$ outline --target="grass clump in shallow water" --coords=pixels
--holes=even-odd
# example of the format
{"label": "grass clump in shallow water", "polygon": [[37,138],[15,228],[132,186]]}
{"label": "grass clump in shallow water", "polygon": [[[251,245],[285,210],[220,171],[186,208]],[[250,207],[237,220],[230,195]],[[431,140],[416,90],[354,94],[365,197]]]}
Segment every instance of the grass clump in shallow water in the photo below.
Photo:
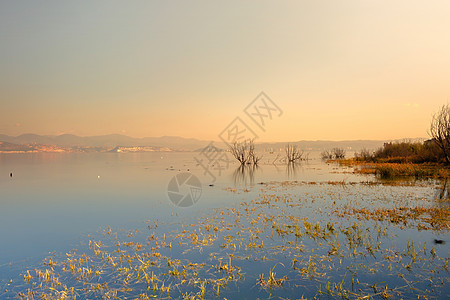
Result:
{"label": "grass clump in shallow water", "polygon": [[[110,229],[91,241],[86,249],[69,253],[64,257],[52,257],[47,259],[42,266],[24,273],[17,293],[12,292],[12,297],[54,299],[96,298],[117,299],[177,298],[186,299],[235,298],[238,290],[248,298],[293,298],[300,293],[310,298],[324,294],[354,299],[361,297],[379,297],[384,289],[388,295],[393,295],[392,291],[401,292],[403,298],[415,298],[430,295],[431,288],[440,295],[445,295],[445,285],[448,281],[448,258],[440,258],[439,246],[430,249],[416,241],[398,245],[392,238],[398,228],[390,222],[377,223],[394,218],[400,224],[405,220],[420,220],[423,224],[428,216],[436,213],[432,210],[405,209],[390,211],[396,207],[386,207],[375,212],[350,201],[344,206],[339,206],[342,193],[346,193],[344,198],[357,199],[363,190],[373,191],[374,187],[362,185],[346,185],[345,189],[338,185],[325,182],[316,184],[299,183],[278,185],[282,192],[272,185],[264,187],[259,196],[229,208],[218,208],[194,221],[181,223],[176,219],[172,225],[155,224],[136,231],[112,233]],[[436,218],[448,219],[448,215],[438,212]],[[380,281],[390,282],[382,288],[377,287]],[[437,231],[444,229],[442,225],[432,228]],[[305,188],[309,192],[298,195]],[[349,197],[353,191],[358,197]],[[328,292],[324,291],[323,286],[328,286]],[[275,266],[283,266],[274,272]],[[336,201],[331,205],[330,198]]]}
{"label": "grass clump in shallow water", "polygon": [[378,175],[382,178],[389,178],[402,176],[425,177],[442,177],[447,178],[448,174],[447,169],[435,168],[429,166],[425,166],[410,164],[386,163],[376,164],[374,169],[376,175]]}
{"label": "grass clump in shallow water", "polygon": [[260,274],[260,275],[257,281],[258,285],[266,289],[267,288],[271,289],[273,288],[282,286],[284,282],[288,280],[287,276],[285,276],[281,278],[276,279],[276,273],[272,271],[275,268],[271,268],[273,269],[269,271],[269,275],[268,278],[264,278],[264,274]]}

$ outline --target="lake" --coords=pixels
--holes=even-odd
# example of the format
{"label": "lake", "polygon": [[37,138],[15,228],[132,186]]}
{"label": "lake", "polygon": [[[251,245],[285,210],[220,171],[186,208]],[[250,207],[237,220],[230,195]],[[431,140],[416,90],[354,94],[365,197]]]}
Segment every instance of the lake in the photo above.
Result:
{"label": "lake", "polygon": [[[443,181],[409,179],[385,181],[370,175],[353,174],[353,167],[323,162],[317,153],[310,153],[310,159],[293,166],[274,161],[278,153],[265,153],[259,167],[240,167],[234,161],[215,174],[215,180],[196,162],[197,152],[151,152],[145,153],[68,153],[0,154],[0,298],[50,296],[86,299],[117,297],[123,299],[173,298],[196,299],[207,298],[277,299],[320,298],[425,298],[450,299],[448,264],[449,260],[448,201]],[[192,199],[182,197],[190,193]]]}

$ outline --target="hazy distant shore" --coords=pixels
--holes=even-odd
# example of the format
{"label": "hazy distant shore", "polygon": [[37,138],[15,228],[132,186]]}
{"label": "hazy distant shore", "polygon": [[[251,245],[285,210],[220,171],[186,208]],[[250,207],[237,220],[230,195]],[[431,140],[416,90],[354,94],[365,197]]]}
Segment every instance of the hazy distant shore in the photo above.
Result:
{"label": "hazy distant shore", "polygon": [[[82,137],[68,134],[53,136],[30,134],[25,134],[18,136],[10,136],[0,134],[0,153],[39,153],[43,152],[58,153],[110,152],[122,153],[139,152],[170,152],[174,151],[183,152],[199,151],[212,142],[191,138],[175,137],[171,136],[140,138],[135,138],[123,135],[114,134],[110,135]],[[362,149],[376,149],[393,140],[360,140],[330,141],[324,140],[308,141],[303,140],[299,141],[291,141],[270,143],[266,142],[259,143],[255,141],[256,147],[262,151],[277,151],[284,148],[287,143],[294,143],[303,150],[308,151],[320,151],[335,147],[339,147],[351,151],[358,151]],[[215,141],[214,145],[221,149],[227,149],[225,143]],[[425,139],[408,139],[416,141]]]}

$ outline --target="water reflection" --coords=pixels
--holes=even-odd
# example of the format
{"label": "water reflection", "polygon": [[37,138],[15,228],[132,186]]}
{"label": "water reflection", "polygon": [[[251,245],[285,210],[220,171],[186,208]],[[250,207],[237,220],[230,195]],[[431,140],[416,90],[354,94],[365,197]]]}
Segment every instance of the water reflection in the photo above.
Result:
{"label": "water reflection", "polygon": [[448,184],[448,180],[446,179],[442,181],[442,186],[438,189],[436,194],[436,198],[440,200],[445,200],[449,199],[449,190],[450,188]]}
{"label": "water reflection", "polygon": [[[248,187],[251,193],[240,193],[237,197],[229,191],[212,186],[203,190],[205,194],[196,205],[185,209],[174,208],[167,196],[167,184],[178,171],[189,168],[205,182],[210,179],[201,167],[196,165],[191,153],[170,153],[163,156],[159,153],[131,154],[109,154],[70,155],[39,160],[34,156],[17,156],[17,160],[0,158],[0,202],[2,206],[0,213],[0,287],[5,286],[11,277],[21,273],[21,269],[7,269],[9,261],[35,256],[24,264],[26,268],[41,265],[42,258],[51,250],[63,254],[76,247],[81,255],[90,249],[79,247],[79,241],[85,243],[84,233],[98,232],[98,240],[108,239],[98,228],[119,228],[119,235],[143,245],[150,242],[147,231],[165,239],[168,232],[181,231],[180,223],[195,225],[197,243],[173,243],[174,247],[157,249],[158,254],[179,260],[200,262],[211,253],[221,253],[216,266],[224,266],[221,261],[230,262],[225,266],[242,268],[247,274],[247,280],[239,281],[238,289],[248,291],[248,298],[267,298],[264,289],[254,288],[259,274],[270,272],[276,264],[279,278],[293,275],[283,288],[276,291],[284,298],[293,298],[299,290],[293,285],[305,275],[296,272],[303,270],[316,274],[328,273],[325,280],[348,283],[342,279],[346,271],[364,264],[376,272],[367,275],[366,268],[361,268],[364,287],[378,280],[395,280],[398,274],[409,276],[409,282],[421,282],[423,269],[434,270],[441,267],[442,260],[438,257],[448,256],[448,234],[436,232],[445,226],[449,215],[429,209],[423,202],[435,196],[436,206],[449,205],[449,184],[445,181],[437,187],[436,182],[394,181],[376,181],[375,177],[350,174],[348,169],[334,164],[327,165],[318,159],[289,164],[285,162],[273,163],[271,156],[260,166],[245,165],[228,169],[216,185]],[[241,240],[251,242],[249,247],[239,247],[233,260],[221,246],[232,247]],[[393,272],[382,265],[385,258],[395,254],[393,249],[399,249],[399,259],[392,261]],[[168,284],[178,278],[167,273],[175,271],[166,267],[157,275]],[[403,263],[409,254],[417,255],[420,262],[405,269]],[[254,214],[243,218],[246,227],[228,228],[228,224],[237,224],[244,212]],[[431,230],[414,233],[415,219]],[[206,226],[217,229],[217,241],[202,229]],[[319,280],[310,280],[311,285],[306,287],[314,297]],[[236,289],[221,289],[221,298],[229,297]],[[424,246],[424,241],[435,243],[430,250],[419,252]],[[197,220],[199,208],[207,212],[206,219]],[[269,183],[267,187],[249,188],[260,181]],[[372,248],[373,238],[380,239],[380,248]],[[384,219],[374,227],[373,216]],[[255,244],[253,233],[256,229],[261,231]],[[343,219],[334,209],[341,209],[339,213],[350,212]],[[313,260],[318,257],[326,258],[318,265]],[[211,274],[208,269],[194,278]],[[300,182],[282,186],[285,180]],[[141,288],[142,279],[136,279],[136,287]],[[317,238],[330,240],[318,245]],[[288,228],[305,228],[298,233]],[[277,251],[280,244],[289,251]],[[376,260],[372,251],[379,254],[381,261]],[[231,238],[224,243],[221,237],[225,235]],[[356,220],[353,208],[360,211]],[[262,198],[252,199],[261,191]],[[260,213],[273,219],[259,218]],[[260,199],[265,199],[274,205],[268,205]],[[334,230],[334,225],[346,230]],[[129,229],[137,233],[128,236]],[[363,252],[353,255],[358,248]],[[411,213],[417,218],[410,221]],[[392,209],[407,205],[405,209]],[[129,276],[123,272],[116,276]],[[170,266],[168,261],[160,266]],[[315,223],[309,223],[313,215]],[[246,207],[237,204],[246,202]],[[237,256],[250,258],[241,260]],[[188,285],[186,293],[191,291]]]}
{"label": "water reflection", "polygon": [[297,173],[297,168],[298,163],[293,162],[289,162],[286,166],[286,173],[288,178],[291,179],[295,177],[296,177]]}
{"label": "water reflection", "polygon": [[257,165],[254,164],[250,165],[240,165],[233,173],[233,178],[235,187],[236,186],[252,186],[254,185],[255,177],[255,173],[261,168]]}

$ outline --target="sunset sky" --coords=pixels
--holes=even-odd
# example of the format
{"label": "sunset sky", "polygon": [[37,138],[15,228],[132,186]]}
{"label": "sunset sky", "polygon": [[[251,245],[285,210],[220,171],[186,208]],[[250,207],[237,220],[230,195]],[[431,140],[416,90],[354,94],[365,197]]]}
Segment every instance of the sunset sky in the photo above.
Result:
{"label": "sunset sky", "polygon": [[52,134],[70,133],[83,136],[116,133],[137,137],[170,135],[212,140],[236,117],[245,118],[244,108],[263,90],[283,111],[282,115],[268,122],[265,133],[255,128],[261,141],[388,139],[426,137],[432,114],[450,100],[450,1],[261,1],[78,1],[0,1],[0,134],[16,135],[25,133]]}

